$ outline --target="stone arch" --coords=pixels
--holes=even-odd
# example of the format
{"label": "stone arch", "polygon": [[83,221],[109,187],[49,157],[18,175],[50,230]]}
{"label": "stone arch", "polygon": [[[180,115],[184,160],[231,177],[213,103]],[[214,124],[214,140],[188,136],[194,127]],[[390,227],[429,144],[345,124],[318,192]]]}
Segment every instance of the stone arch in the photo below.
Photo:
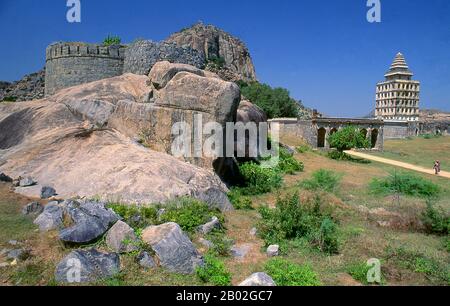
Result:
{"label": "stone arch", "polygon": [[323,148],[325,147],[326,135],[326,129],[322,127],[318,129],[318,133],[317,140],[318,138],[317,147],[319,148]]}
{"label": "stone arch", "polygon": [[377,144],[378,140],[378,137],[379,133],[378,128],[377,130],[376,128],[372,130],[371,137],[371,148],[375,148]]}

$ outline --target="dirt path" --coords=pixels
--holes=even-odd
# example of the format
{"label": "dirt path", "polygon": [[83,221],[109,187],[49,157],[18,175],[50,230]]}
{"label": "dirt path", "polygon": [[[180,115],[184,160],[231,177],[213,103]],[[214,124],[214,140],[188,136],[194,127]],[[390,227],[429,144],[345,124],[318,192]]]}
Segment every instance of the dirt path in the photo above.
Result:
{"label": "dirt path", "polygon": [[[378,157],[371,155],[359,152],[353,151],[346,151],[344,152],[355,157],[363,158],[369,160],[400,167],[411,170],[415,171],[432,175],[435,175],[434,170],[425,168],[411,164],[397,161],[389,159]],[[442,171],[441,171],[439,175],[441,177],[449,178],[450,180],[450,172]]]}

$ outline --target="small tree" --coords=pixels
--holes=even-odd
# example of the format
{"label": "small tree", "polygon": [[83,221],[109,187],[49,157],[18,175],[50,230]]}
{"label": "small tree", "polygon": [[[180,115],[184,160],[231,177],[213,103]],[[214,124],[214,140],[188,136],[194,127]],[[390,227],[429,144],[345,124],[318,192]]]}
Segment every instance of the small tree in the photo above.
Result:
{"label": "small tree", "polygon": [[353,126],[348,126],[327,137],[330,147],[336,148],[340,152],[341,152],[355,148],[366,148],[370,147],[370,143],[363,133],[361,133],[358,129]]}
{"label": "small tree", "polygon": [[109,35],[104,39],[103,44],[104,46],[119,45],[121,44],[121,38],[117,36],[113,36]]}

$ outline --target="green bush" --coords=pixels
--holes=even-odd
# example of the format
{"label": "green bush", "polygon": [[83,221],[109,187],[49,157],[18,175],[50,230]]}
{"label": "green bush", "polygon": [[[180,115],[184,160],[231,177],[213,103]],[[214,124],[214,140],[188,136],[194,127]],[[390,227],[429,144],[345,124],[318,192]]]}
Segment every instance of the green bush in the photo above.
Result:
{"label": "green bush", "polygon": [[331,254],[338,252],[338,247],[337,226],[330,214],[321,207],[321,199],[317,196],[313,203],[300,203],[299,195],[295,194],[296,195],[279,198],[274,209],[263,206],[259,209],[262,219],[258,225],[260,235],[265,241],[266,245],[279,244],[286,240],[292,240],[298,238],[305,237],[313,246],[326,253]]}
{"label": "green bush", "polygon": [[228,193],[228,197],[233,206],[236,210],[253,210],[253,204],[251,198],[242,194],[242,192],[240,188],[234,188]]}
{"label": "green bush", "polygon": [[356,148],[366,148],[370,147],[370,142],[356,127],[352,126],[348,126],[336,132],[328,137],[328,141],[331,148],[335,148],[340,152],[351,149]]}
{"label": "green bush", "polygon": [[289,153],[286,149],[282,148],[280,148],[279,153],[279,162],[277,168],[278,168],[280,172],[288,174],[292,174],[292,175],[298,172],[300,172],[304,170],[304,164],[301,162],[295,159],[293,155]]}
{"label": "green bush", "polygon": [[230,256],[230,250],[232,246],[233,242],[233,240],[226,237],[224,231],[219,231],[215,230],[207,235],[206,238],[208,240],[213,244],[209,251],[213,254],[217,256],[223,257],[227,257]]}
{"label": "green bush", "polygon": [[223,222],[223,217],[221,213],[217,210],[211,210],[206,203],[197,200],[189,197],[185,197],[177,200],[171,203],[169,203],[165,209],[165,213],[161,215],[160,220],[161,223],[174,222],[178,224],[185,231],[192,233],[200,226],[210,221],[213,216],[218,217]]}
{"label": "green bush", "polygon": [[221,57],[215,57],[215,56],[208,59],[208,63],[211,64],[217,68],[221,69],[222,68],[224,67],[226,63],[225,58]]}
{"label": "green bush", "polygon": [[316,171],[312,174],[312,178],[304,181],[300,183],[300,186],[308,190],[312,190],[317,191],[319,190],[329,192],[334,192],[339,187],[341,179],[341,175],[339,175],[329,170],[321,169]]}
{"label": "green bush", "polygon": [[128,224],[135,229],[144,228],[150,225],[157,224],[157,215],[158,209],[153,206],[141,206],[131,205],[119,203],[111,203],[107,205],[109,209],[110,208],[124,220]]}
{"label": "green bush", "polygon": [[348,154],[347,153],[336,150],[332,150],[327,153],[327,155],[328,157],[334,160],[345,161],[349,161],[364,164],[368,164],[372,162],[369,160],[359,158],[355,158]]}
{"label": "green bush", "polygon": [[356,280],[363,284],[367,285],[368,284],[367,279],[367,275],[370,269],[370,266],[366,265],[368,264],[364,262],[360,263],[356,263],[352,264],[347,268],[347,272]]}
{"label": "green bush", "polygon": [[121,44],[121,38],[117,36],[113,36],[109,35],[104,39],[103,44],[104,46],[119,45]]}
{"label": "green bush", "polygon": [[405,172],[401,172],[399,173],[395,172],[390,174],[387,178],[379,179],[376,178],[372,180],[369,186],[372,193],[377,194],[383,194],[385,195],[395,193],[399,193],[411,196],[424,197],[437,197],[440,192],[439,186],[426,179],[422,178],[422,177]]}
{"label": "green bush", "polygon": [[4,97],[2,101],[3,102],[15,102],[17,101],[17,97],[11,96],[6,96],[8,97]]}
{"label": "green bush", "polygon": [[290,94],[288,90],[281,88],[273,88],[266,84],[262,84],[256,81],[247,83],[241,81],[237,83],[240,86],[242,95],[265,111],[269,119],[284,117],[293,118],[297,118],[299,114],[300,103],[290,97]]}
{"label": "green bush", "polygon": [[206,283],[210,283],[217,286],[227,286],[231,285],[231,275],[226,269],[224,264],[212,254],[209,253],[204,256],[205,263],[203,267],[199,267],[196,269],[196,273],[200,280]]}
{"label": "green bush", "polygon": [[301,145],[297,147],[296,146],[296,150],[297,152],[302,154],[307,152],[311,151],[311,150],[310,146],[306,145]]}
{"label": "green bush", "polygon": [[246,187],[239,189],[243,195],[256,195],[271,192],[274,188],[278,188],[282,186],[282,177],[276,169],[264,168],[257,164],[252,162],[245,163],[240,166],[240,171],[246,183]]}
{"label": "green bush", "polygon": [[450,215],[445,212],[442,208],[436,208],[432,201],[428,199],[427,206],[425,210],[422,215],[422,221],[428,232],[436,234],[445,235],[450,235]]}
{"label": "green bush", "polygon": [[312,269],[309,265],[300,265],[292,263],[284,259],[277,258],[269,260],[266,264],[265,269],[266,273],[270,275],[273,279],[277,286],[320,286],[321,284],[316,273]]}

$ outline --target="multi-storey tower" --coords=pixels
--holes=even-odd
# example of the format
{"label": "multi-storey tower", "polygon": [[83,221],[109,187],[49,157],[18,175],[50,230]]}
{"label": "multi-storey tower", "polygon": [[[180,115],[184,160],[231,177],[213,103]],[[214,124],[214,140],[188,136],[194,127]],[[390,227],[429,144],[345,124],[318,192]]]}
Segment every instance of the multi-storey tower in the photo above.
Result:
{"label": "multi-storey tower", "polygon": [[389,70],[385,75],[385,81],[377,84],[376,97],[376,118],[388,121],[419,121],[419,108],[420,82],[412,80],[413,74],[409,69],[404,57],[401,53],[398,53],[395,58]]}

